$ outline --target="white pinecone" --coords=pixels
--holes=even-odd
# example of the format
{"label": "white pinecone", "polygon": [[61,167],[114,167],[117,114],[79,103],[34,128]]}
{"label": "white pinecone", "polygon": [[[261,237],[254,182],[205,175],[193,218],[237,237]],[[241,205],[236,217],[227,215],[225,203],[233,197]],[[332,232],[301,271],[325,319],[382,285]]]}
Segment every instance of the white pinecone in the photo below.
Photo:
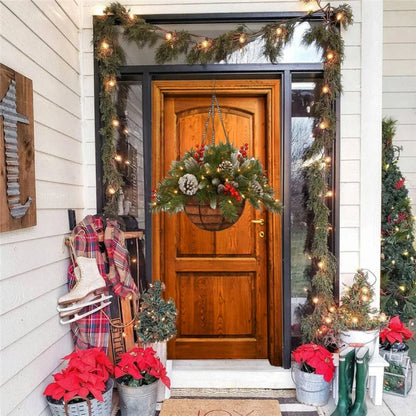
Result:
{"label": "white pinecone", "polygon": [[262,196],[263,194],[263,190],[261,185],[258,181],[254,180],[250,183],[251,190],[252,189],[257,195]]}
{"label": "white pinecone", "polygon": [[233,171],[233,165],[230,161],[226,160],[226,161],[221,162],[218,167],[220,171],[221,172],[227,176],[231,176]]}
{"label": "white pinecone", "polygon": [[198,181],[196,177],[192,174],[186,174],[180,178],[178,182],[180,191],[186,195],[191,195],[189,196],[195,195],[198,189]]}

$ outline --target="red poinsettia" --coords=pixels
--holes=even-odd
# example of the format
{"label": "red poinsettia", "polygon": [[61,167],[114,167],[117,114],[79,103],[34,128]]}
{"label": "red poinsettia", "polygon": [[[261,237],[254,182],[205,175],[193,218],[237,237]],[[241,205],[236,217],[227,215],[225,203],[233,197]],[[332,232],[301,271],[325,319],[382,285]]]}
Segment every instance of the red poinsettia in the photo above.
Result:
{"label": "red poinsettia", "polygon": [[120,355],[121,359],[115,369],[115,376],[118,382],[131,386],[138,386],[150,384],[160,379],[169,389],[170,387],[170,380],[167,376],[166,369],[157,356],[155,351],[150,347],[146,348],[134,348],[127,352]]}
{"label": "red poinsettia", "polygon": [[43,393],[44,395],[49,396],[54,400],[68,402],[76,396],[84,398],[95,398],[100,401],[104,401],[102,393],[106,390],[106,383],[113,372],[113,366],[104,351],[99,348],[93,348],[91,349],[75,351],[62,359],[68,360],[68,366],[60,372],[53,375],[55,381],[49,384]]}
{"label": "red poinsettia", "polygon": [[293,357],[296,362],[300,364],[303,371],[310,372],[323,375],[326,382],[328,382],[332,380],[335,369],[332,354],[328,350],[321,346],[313,343],[301,345],[293,353]]}
{"label": "red poinsettia", "polygon": [[414,337],[413,333],[411,331],[404,327],[403,323],[400,320],[399,316],[394,316],[396,317],[391,318],[387,327],[384,328],[380,333],[380,338],[383,343],[388,343],[392,345],[396,343],[401,343]]}

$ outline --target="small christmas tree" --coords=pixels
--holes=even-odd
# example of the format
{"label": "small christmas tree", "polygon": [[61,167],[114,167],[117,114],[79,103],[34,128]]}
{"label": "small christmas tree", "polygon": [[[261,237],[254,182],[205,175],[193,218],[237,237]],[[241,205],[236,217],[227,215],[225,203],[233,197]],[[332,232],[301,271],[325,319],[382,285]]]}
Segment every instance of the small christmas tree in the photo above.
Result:
{"label": "small christmas tree", "polygon": [[382,124],[383,146],[382,195],[382,204],[381,269],[382,273],[381,292],[381,310],[389,316],[399,316],[401,320],[405,322],[416,316],[416,292],[415,249],[413,244],[415,240],[414,229],[414,219],[412,215],[408,191],[405,185],[405,180],[398,166],[400,148],[393,145],[393,140],[396,130],[396,122],[391,119],[384,119]]}
{"label": "small christmas tree", "polygon": [[168,299],[167,301],[162,298],[162,294],[165,289],[165,284],[159,281],[155,281],[142,295],[140,303],[140,309],[138,317],[137,334],[139,339],[144,343],[149,343],[166,341],[175,336],[177,332],[175,327],[177,312],[175,304],[172,298]]}
{"label": "small christmas tree", "polygon": [[377,309],[371,306],[374,295],[374,291],[368,279],[368,273],[363,270],[358,270],[355,275],[352,286],[344,285],[344,293],[341,299],[341,304],[338,312],[341,317],[346,329],[367,330],[376,329],[379,325],[379,321],[377,313]]}

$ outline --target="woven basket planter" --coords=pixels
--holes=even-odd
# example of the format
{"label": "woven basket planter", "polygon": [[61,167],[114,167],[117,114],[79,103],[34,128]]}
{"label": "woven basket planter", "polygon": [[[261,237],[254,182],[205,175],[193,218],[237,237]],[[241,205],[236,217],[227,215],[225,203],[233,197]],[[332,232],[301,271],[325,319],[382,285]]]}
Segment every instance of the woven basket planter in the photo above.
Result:
{"label": "woven basket planter", "polygon": [[81,402],[70,404],[66,403],[58,404],[53,403],[48,400],[49,407],[53,416],[111,416],[112,406],[112,396],[114,383],[113,379],[109,379],[107,383],[106,390],[103,394],[104,401],[102,402],[95,399],[87,399]]}
{"label": "woven basket planter", "polygon": [[238,210],[238,216],[237,221],[231,222],[224,218],[220,209],[219,208],[213,209],[209,203],[199,203],[195,197],[191,197],[186,202],[184,210],[191,222],[199,228],[206,231],[220,231],[228,228],[235,224],[241,216],[244,210],[244,200]]}

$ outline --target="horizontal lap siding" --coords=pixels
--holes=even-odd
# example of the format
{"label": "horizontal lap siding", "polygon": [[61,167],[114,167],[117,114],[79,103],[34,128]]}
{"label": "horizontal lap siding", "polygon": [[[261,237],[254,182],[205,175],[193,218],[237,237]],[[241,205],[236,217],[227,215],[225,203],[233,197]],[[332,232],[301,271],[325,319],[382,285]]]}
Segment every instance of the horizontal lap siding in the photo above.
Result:
{"label": "horizontal lap siding", "polygon": [[80,4],[73,0],[5,0],[0,2],[0,40],[1,62],[32,80],[34,93],[34,129],[37,207],[37,226],[29,228],[0,234],[1,265],[0,286],[1,300],[0,305],[1,359],[0,386],[0,415],[33,416],[49,414],[42,392],[51,379],[50,374],[55,371],[60,363],[60,358],[73,348],[67,326],[60,325],[56,309],[57,298],[66,292],[66,270],[68,263],[68,252],[63,243],[64,236],[69,232],[67,208],[76,208],[78,219],[84,215],[84,174],[83,157],[79,23],[80,19]]}
{"label": "horizontal lap siding", "polygon": [[384,2],[384,23],[383,90],[383,115],[397,120],[397,131],[394,144],[403,148],[399,160],[399,166],[406,181],[412,203],[413,215],[416,215],[416,93],[416,1],[402,1],[390,0]]}

